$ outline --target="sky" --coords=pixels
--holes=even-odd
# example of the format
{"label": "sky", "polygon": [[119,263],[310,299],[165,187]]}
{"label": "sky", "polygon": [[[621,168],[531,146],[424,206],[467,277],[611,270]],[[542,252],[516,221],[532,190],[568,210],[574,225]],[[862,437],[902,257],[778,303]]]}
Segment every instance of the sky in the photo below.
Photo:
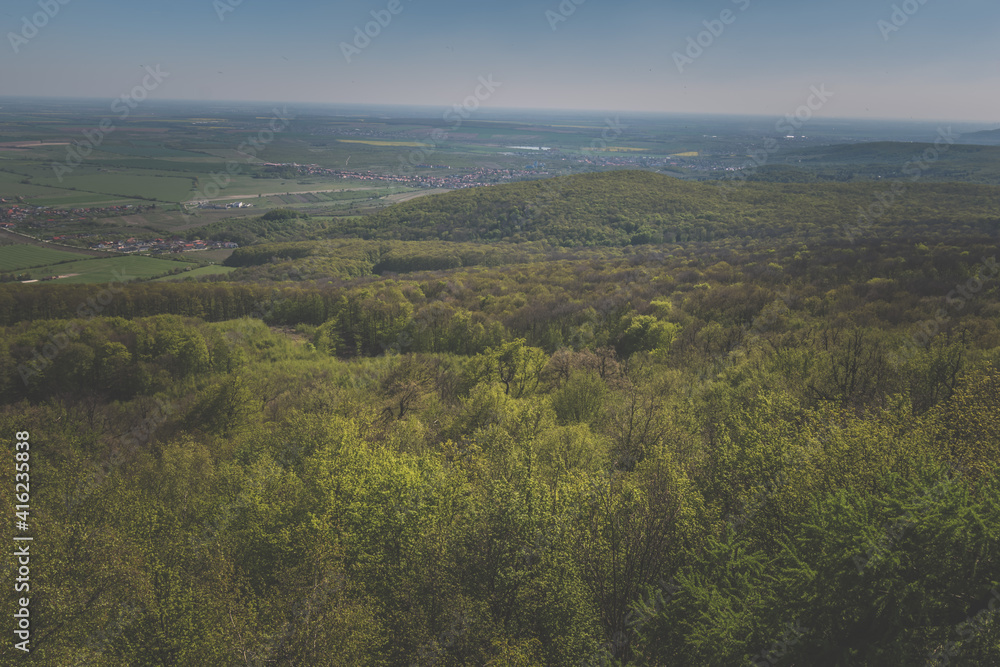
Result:
{"label": "sky", "polygon": [[[115,99],[145,83],[149,98],[212,101],[236,100],[346,104],[403,104],[448,107],[476,96],[481,108],[532,108],[769,115],[784,116],[811,104],[811,115],[823,117],[924,119],[1000,123],[1000,4],[994,0],[842,0],[822,2],[799,0],[325,0],[5,0],[0,8],[0,95]],[[150,79],[146,66],[161,74]]]}

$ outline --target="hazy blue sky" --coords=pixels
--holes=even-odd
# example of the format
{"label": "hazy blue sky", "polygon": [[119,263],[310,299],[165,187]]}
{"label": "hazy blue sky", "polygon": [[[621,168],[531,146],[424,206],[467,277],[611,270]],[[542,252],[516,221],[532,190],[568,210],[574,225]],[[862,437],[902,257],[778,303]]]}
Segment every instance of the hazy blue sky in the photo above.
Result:
{"label": "hazy blue sky", "polygon": [[[817,115],[1000,121],[1000,4],[995,0],[843,0],[820,2],[797,0],[585,0],[580,4],[556,0],[400,0],[399,12],[349,64],[341,49],[391,1],[133,0],[4,0],[0,13],[0,95],[117,97],[143,81],[143,65],[158,65],[170,75],[150,95],[155,98],[451,105],[476,92],[478,77],[491,75],[500,85],[483,107],[564,108],[785,115],[807,102],[812,85],[834,93]],[[701,35],[706,48],[680,71],[674,57],[727,9],[730,24],[712,24],[718,35]],[[41,12],[39,2],[59,9],[35,34],[22,22]]]}

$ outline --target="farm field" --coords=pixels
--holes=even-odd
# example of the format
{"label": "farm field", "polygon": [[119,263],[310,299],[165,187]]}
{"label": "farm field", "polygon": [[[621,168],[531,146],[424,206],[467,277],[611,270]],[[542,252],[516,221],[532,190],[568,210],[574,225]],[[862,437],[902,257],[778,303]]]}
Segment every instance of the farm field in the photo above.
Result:
{"label": "farm field", "polygon": [[233,254],[233,249],[213,249],[193,252],[185,254],[185,259],[189,261],[193,260],[202,263],[216,263],[221,264]]}
{"label": "farm field", "polygon": [[1000,91],[994,66],[1000,3],[898,0],[812,4],[721,0],[717,3],[500,2],[390,1],[268,4],[241,0],[151,3],[26,0],[8,2],[0,92],[0,422],[6,443],[4,599],[9,666],[420,667],[1000,667]]}
{"label": "farm field", "polygon": [[356,140],[339,139],[338,141],[342,143],[353,144],[361,144],[374,146],[391,147],[422,147],[428,144],[426,144],[417,142],[395,141]]}
{"label": "farm field", "polygon": [[79,255],[73,253],[23,244],[0,246],[0,272],[9,272],[67,261],[79,260]]}
{"label": "farm field", "polygon": [[159,175],[148,175],[120,170],[108,170],[103,172],[75,173],[64,176],[62,181],[55,177],[34,179],[41,185],[56,187],[61,186],[89,192],[104,193],[109,195],[140,199],[152,199],[164,202],[177,202],[186,198],[192,187],[192,179]]}
{"label": "farm field", "polygon": [[70,277],[44,282],[51,283],[78,284],[91,283],[109,283],[113,281],[127,281],[135,279],[146,279],[161,276],[180,266],[186,266],[175,261],[139,256],[96,258],[92,259],[40,267],[31,270],[32,278],[41,278],[52,275],[66,275]]}
{"label": "farm field", "polygon": [[[9,433],[31,428],[39,489],[84,490],[78,505],[61,491],[37,496],[52,552],[31,619],[43,638],[38,664],[258,664],[410,665],[415,657],[452,665],[745,665],[795,618],[815,632],[788,643],[788,665],[921,665],[997,587],[1000,486],[996,477],[1000,354],[997,147],[955,145],[868,228],[858,228],[858,209],[869,210],[926,136],[847,121],[843,130],[810,124],[817,145],[795,136],[735,188],[721,188],[774,130],[774,121],[714,119],[484,110],[453,127],[432,112],[305,114],[251,157],[242,143],[268,123],[267,110],[149,105],[60,180],[51,167],[104,111],[11,116],[0,106],[0,216],[11,225],[0,248],[0,390]],[[90,251],[97,243],[199,239],[235,248],[143,255]],[[857,569],[868,540],[919,509],[930,509],[861,577]],[[137,620],[93,657],[82,640],[119,626],[112,613],[128,603]],[[963,665],[1000,665],[997,633],[964,649]],[[302,599],[315,609],[315,622],[288,622]],[[117,201],[144,204],[134,208],[98,208]],[[78,304],[101,300],[91,315]],[[915,616],[895,612],[904,599]]]}
{"label": "farm field", "polygon": [[[705,124],[682,118],[673,121],[636,118],[620,125],[615,117],[555,113],[539,119],[500,113],[490,118],[468,118],[458,128],[437,116],[395,118],[359,112],[336,116],[306,115],[253,155],[246,151],[244,142],[270,120],[266,113],[226,112],[227,118],[207,118],[181,106],[166,107],[154,115],[130,118],[71,170],[57,174],[53,165],[67,165],[73,141],[82,141],[82,131],[96,126],[108,109],[98,106],[76,113],[58,108],[35,114],[0,114],[0,135],[7,146],[0,146],[0,198],[32,206],[79,208],[157,202],[161,207],[203,201],[222,203],[253,199],[256,214],[278,206],[331,212],[368,207],[365,195],[352,196],[346,190],[373,187],[373,181],[290,173],[283,178],[264,177],[267,164],[310,165],[353,172],[398,175],[400,164],[422,162],[415,171],[418,177],[458,177],[485,169],[510,170],[523,180],[555,173],[576,173],[624,166],[666,170],[684,178],[704,178],[710,169],[741,162],[747,144],[743,125],[721,129],[715,122],[712,136],[701,130]],[[189,227],[188,219],[160,227],[150,218],[151,226],[168,232]],[[372,193],[382,197],[410,191],[376,186]],[[519,150],[519,146],[547,146],[551,152]],[[433,132],[444,130],[447,139],[435,141]]]}
{"label": "farm field", "polygon": [[156,278],[151,282],[178,281],[197,278],[214,275],[226,275],[237,269],[234,267],[215,265],[210,265],[197,268],[180,274]]}

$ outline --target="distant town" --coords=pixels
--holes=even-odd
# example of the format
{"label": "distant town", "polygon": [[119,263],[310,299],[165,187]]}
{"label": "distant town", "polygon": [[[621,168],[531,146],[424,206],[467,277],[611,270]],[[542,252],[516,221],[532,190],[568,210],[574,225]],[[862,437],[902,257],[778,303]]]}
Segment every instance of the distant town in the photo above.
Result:
{"label": "distant town", "polygon": [[[10,205],[8,201],[0,199],[0,229],[14,231],[21,225],[30,223],[34,226],[47,223],[83,221],[97,217],[106,217],[140,212],[155,209],[155,205],[147,206],[127,205],[97,208],[56,209],[45,207]],[[143,239],[133,237],[115,240],[104,240],[86,246],[92,250],[129,254],[147,252],[157,254],[219,249],[234,249],[238,247],[237,243],[208,241],[197,239],[192,240],[176,236],[159,238]],[[62,243],[69,241],[84,241],[101,235],[97,234],[76,233],[42,237],[38,240]],[[243,208],[248,206],[230,206],[236,208]]]}
{"label": "distant town", "polygon": [[[407,185],[412,187],[457,189],[482,186],[521,180],[542,175],[550,175],[548,171],[532,168],[518,169],[481,168],[463,175],[445,175],[441,176],[384,174],[371,171],[356,171],[326,168],[315,164],[306,165],[295,163],[266,163],[261,177],[269,178],[285,177],[285,172],[290,170],[297,176],[305,175],[330,177],[363,181],[369,181]],[[413,169],[431,169],[450,170],[451,166],[426,164],[411,165]]]}
{"label": "distant town", "polygon": [[61,209],[49,207],[24,205],[23,198],[19,197],[14,200],[0,198],[0,227],[10,229],[18,223],[50,223],[81,222],[90,219],[111,217],[135,214],[157,209],[156,204],[146,205],[123,205],[103,207]]}
{"label": "distant town", "polygon": [[197,203],[197,208],[202,209],[218,209],[223,210],[234,209],[253,208],[254,204],[247,204],[241,201],[239,202],[223,204],[214,204],[204,201]]}
{"label": "distant town", "polygon": [[[239,247],[237,243],[197,240],[189,240],[177,237],[157,238],[149,240],[145,239],[131,238],[115,241],[106,241],[92,245],[89,249],[121,253],[139,253],[143,252],[158,253],[171,253],[218,249],[234,249]],[[54,241],[61,240],[65,237],[52,237]]]}

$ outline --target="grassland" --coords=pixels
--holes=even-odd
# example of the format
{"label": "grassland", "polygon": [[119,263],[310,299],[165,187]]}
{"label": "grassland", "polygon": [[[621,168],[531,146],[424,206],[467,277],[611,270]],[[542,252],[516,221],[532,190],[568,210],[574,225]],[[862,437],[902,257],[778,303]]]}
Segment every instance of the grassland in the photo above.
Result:
{"label": "grassland", "polygon": [[147,279],[164,275],[179,267],[185,267],[189,263],[138,256],[99,258],[39,267],[31,270],[31,274],[35,279],[55,275],[64,275],[68,277],[46,282],[74,284],[122,282],[137,279]]}
{"label": "grassland", "polygon": [[631,152],[646,152],[651,149],[646,148],[626,147],[616,146],[609,146],[600,148],[588,147],[583,150],[602,152],[622,152],[626,153]]}
{"label": "grassland", "polygon": [[180,274],[161,277],[153,280],[153,282],[170,281],[178,281],[216,275],[226,275],[237,269],[234,267],[215,265],[211,265],[193,269]]}
{"label": "grassland", "polygon": [[[29,205],[75,208],[156,202],[161,205],[206,200],[217,203],[254,197],[257,208],[293,206],[310,209],[357,209],[366,197],[329,196],[329,191],[372,184],[318,176],[290,179],[257,178],[265,163],[315,164],[325,168],[392,173],[416,150],[429,150],[423,162],[452,168],[451,175],[487,168],[520,170],[537,158],[509,152],[510,145],[545,145],[566,156],[577,155],[587,163],[576,168],[591,171],[595,159],[601,162],[639,160],[693,151],[712,141],[685,120],[685,135],[680,136],[653,122],[633,120],[607,149],[593,150],[593,142],[606,136],[615,119],[554,114],[541,119],[468,118],[457,128],[441,117],[399,118],[366,114],[306,117],[279,134],[252,157],[246,150],[246,141],[270,121],[259,113],[227,112],[227,118],[209,119],[197,109],[176,109],[132,118],[116,126],[115,132],[60,179],[53,170],[53,164],[67,164],[71,141],[82,141],[82,131],[96,127],[106,107],[0,114],[0,133],[9,145],[0,149],[0,198],[15,199]],[[206,187],[227,172],[227,184],[218,192]],[[435,130],[446,132],[447,140],[433,140]],[[572,171],[573,166],[566,162],[559,169]],[[401,191],[381,191],[381,197]],[[356,199],[354,206],[343,199]]]}
{"label": "grassland", "polygon": [[426,144],[417,142],[395,141],[356,140],[338,139],[339,143],[360,144],[375,146],[390,147],[422,147],[428,145]]}
{"label": "grassland", "polygon": [[[139,234],[186,234],[208,224],[260,215],[278,206],[329,218],[373,211],[424,192],[421,181],[395,184],[329,175],[299,175],[294,168],[269,170],[267,164],[317,165],[328,169],[398,176],[400,165],[419,156],[424,176],[465,176],[483,170],[510,170],[515,180],[627,168],[664,172],[686,180],[715,179],[747,164],[747,155],[774,126],[765,120],[632,117],[554,112],[531,116],[498,112],[490,118],[476,114],[456,126],[439,115],[399,117],[378,113],[298,114],[298,119],[259,150],[247,151],[247,141],[268,125],[270,117],[256,111],[228,110],[225,118],[215,118],[203,109],[175,107],[128,119],[60,180],[52,166],[66,163],[71,141],[82,141],[82,131],[96,127],[107,107],[73,108],[68,104],[65,110],[0,111],[0,198],[22,205],[71,209],[156,203],[156,209],[124,217],[86,212],[65,221],[39,220],[36,229],[21,230],[37,236],[92,234],[110,238]],[[787,143],[753,178],[775,181],[839,180],[844,172],[870,180],[896,177],[916,150],[912,135],[893,137],[895,144],[854,146],[847,143],[858,132],[846,130]],[[925,180],[953,179],[984,183],[996,181],[996,150],[953,148],[925,176]],[[195,209],[193,202],[225,204],[242,200],[253,209]],[[547,146],[553,150],[533,153],[513,151],[510,146]]]}
{"label": "grassland", "polygon": [[0,272],[10,272],[35,267],[39,267],[69,261],[79,260],[79,255],[52,249],[19,244],[0,247]]}

